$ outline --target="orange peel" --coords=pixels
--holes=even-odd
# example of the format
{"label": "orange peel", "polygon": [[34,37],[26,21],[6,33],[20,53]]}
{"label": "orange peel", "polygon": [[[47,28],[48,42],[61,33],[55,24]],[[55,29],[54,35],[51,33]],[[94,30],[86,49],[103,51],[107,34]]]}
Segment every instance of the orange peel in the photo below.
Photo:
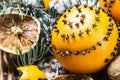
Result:
{"label": "orange peel", "polygon": [[118,10],[120,7],[120,0],[99,0],[100,5],[101,9],[102,7],[107,13],[109,10],[115,20],[119,22],[120,22],[120,10]]}
{"label": "orange peel", "polygon": [[85,6],[77,6],[67,10],[60,17],[55,23],[55,24],[52,31],[52,43],[53,51],[54,55],[58,61],[62,64],[63,67],[72,72],[77,73],[93,73],[99,71],[105,67],[111,60],[116,53],[117,46],[116,46],[118,43],[118,30],[114,20],[104,12],[100,9],[95,8],[84,5]]}
{"label": "orange peel", "polygon": [[22,74],[19,80],[34,80],[43,79],[47,79],[46,75],[41,71],[40,71],[38,67],[34,65],[29,65],[31,66],[22,66],[17,68],[18,71],[21,72],[22,72]]}
{"label": "orange peel", "polygon": [[[46,11],[47,10],[49,9],[49,7],[50,2],[54,1],[52,0],[43,0],[44,6]],[[55,0],[56,4],[58,1],[59,0]]]}

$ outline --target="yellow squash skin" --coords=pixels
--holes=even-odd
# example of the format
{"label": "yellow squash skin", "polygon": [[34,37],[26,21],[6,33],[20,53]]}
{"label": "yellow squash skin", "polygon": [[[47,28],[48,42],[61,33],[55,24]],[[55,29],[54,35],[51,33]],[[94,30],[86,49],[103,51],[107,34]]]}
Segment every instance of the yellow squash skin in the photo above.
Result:
{"label": "yellow squash skin", "polygon": [[[89,73],[93,73],[98,71],[104,68],[114,56],[112,55],[116,53],[116,47],[118,36],[118,31],[115,22],[102,11],[98,9],[92,7],[82,6],[77,6],[68,10],[56,21],[52,31],[52,42],[54,55],[58,61],[62,64],[63,67],[72,72],[77,73],[84,73],[82,74]],[[112,25],[112,29],[111,30],[109,25]]]}
{"label": "yellow squash skin", "polygon": [[106,12],[109,10],[113,17],[116,21],[120,22],[120,10],[117,9],[120,9],[120,0],[99,0],[100,6],[101,8],[105,9]]}

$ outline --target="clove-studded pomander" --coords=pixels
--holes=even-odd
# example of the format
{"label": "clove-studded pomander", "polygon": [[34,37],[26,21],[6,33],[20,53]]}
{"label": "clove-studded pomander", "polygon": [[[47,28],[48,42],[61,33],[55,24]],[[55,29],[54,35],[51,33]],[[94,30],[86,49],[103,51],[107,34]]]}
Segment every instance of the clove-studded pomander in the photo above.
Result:
{"label": "clove-studded pomander", "polygon": [[100,6],[102,8],[110,15],[114,17],[113,18],[117,21],[120,22],[120,9],[119,11],[120,5],[120,0],[99,0]]}
{"label": "clove-studded pomander", "polygon": [[77,73],[93,73],[98,71],[104,68],[111,60],[115,55],[117,50],[118,38],[118,31],[115,23],[114,20],[109,20],[110,18],[110,16],[109,16],[103,12],[104,11],[93,7],[92,8],[88,6],[84,5],[86,6],[77,6],[73,7],[70,9],[65,11],[59,18],[55,23],[55,24],[52,31],[52,48],[54,55],[58,61],[62,64],[63,67],[72,72]]}

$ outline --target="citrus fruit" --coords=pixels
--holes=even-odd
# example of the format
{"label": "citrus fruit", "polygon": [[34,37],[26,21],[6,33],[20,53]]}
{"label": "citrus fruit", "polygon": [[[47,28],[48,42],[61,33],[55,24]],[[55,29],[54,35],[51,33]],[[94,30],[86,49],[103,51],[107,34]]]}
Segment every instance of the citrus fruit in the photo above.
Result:
{"label": "citrus fruit", "polygon": [[100,7],[104,9],[106,13],[108,11],[108,7],[107,0],[99,0],[99,3]]}
{"label": "citrus fruit", "polygon": [[118,30],[116,25],[113,19],[101,10],[93,7],[90,7],[85,5],[83,6],[77,6],[67,10],[58,18],[54,24],[55,24],[52,31],[52,47],[54,55],[58,61],[62,64],[63,67],[72,72],[79,73],[93,73],[99,71],[105,67],[111,60],[115,54],[117,49],[118,39]]}
{"label": "citrus fruit", "polygon": [[120,0],[99,0],[100,6],[102,8],[104,8],[106,12],[109,11],[110,11],[110,12],[115,20],[119,22],[120,22],[120,10],[118,10],[120,7]]}
{"label": "citrus fruit", "polygon": [[57,0],[43,0],[44,6],[46,11],[49,7],[50,2],[56,1],[54,2],[57,3],[59,1]]}
{"label": "citrus fruit", "polygon": [[9,53],[18,54],[19,50],[23,51],[22,52],[22,53],[26,53],[27,52],[32,48],[34,47],[39,38],[40,30],[40,24],[38,20],[33,17],[26,15],[22,13],[16,14],[17,13],[12,13],[10,14],[0,14],[0,49],[5,51]]}
{"label": "citrus fruit", "polygon": [[40,71],[38,67],[34,65],[31,65],[27,66],[22,66],[17,68],[18,71],[21,72],[22,72],[22,74],[19,80],[34,80],[43,79],[47,79],[46,75],[41,71]]}

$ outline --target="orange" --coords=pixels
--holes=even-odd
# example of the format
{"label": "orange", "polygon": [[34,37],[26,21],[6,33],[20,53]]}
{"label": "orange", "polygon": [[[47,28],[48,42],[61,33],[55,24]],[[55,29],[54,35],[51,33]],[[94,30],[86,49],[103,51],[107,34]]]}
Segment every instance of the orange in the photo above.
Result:
{"label": "orange", "polygon": [[[44,6],[46,11],[49,7],[50,2],[54,1],[52,0],[43,0]],[[56,4],[58,1],[59,0],[56,0]]]}
{"label": "orange", "polygon": [[113,55],[115,55],[117,47],[116,45],[118,41],[117,42],[118,36],[118,30],[114,21],[101,10],[93,7],[83,6],[77,6],[70,9],[69,9],[60,16],[60,18],[56,21],[52,31],[52,43],[53,51],[54,55],[58,61],[62,64],[63,67],[72,72],[77,73],[93,73],[98,71],[104,68],[110,61],[113,57]]}
{"label": "orange", "polygon": [[107,0],[99,0],[99,3],[100,7],[104,9],[106,13],[108,11],[108,7]]}
{"label": "orange", "polygon": [[[100,4],[100,7],[104,8],[107,13],[108,9],[109,9],[113,17],[116,21],[120,22],[120,10],[117,9],[120,9],[120,0],[106,0],[102,1],[104,0],[99,0]],[[107,7],[104,6],[105,4],[106,6]]]}
{"label": "orange", "polygon": [[27,66],[22,66],[17,68],[18,71],[21,72],[22,72],[22,74],[19,80],[34,80],[43,79],[47,79],[46,75],[41,71],[40,71],[38,67],[34,65],[31,65]]}
{"label": "orange", "polygon": [[23,52],[21,53],[25,53],[27,52],[36,45],[37,40],[38,42],[40,31],[40,24],[38,20],[33,17],[26,15],[22,13],[16,14],[18,13],[10,13],[12,14],[6,13],[7,14],[2,15],[4,14],[0,14],[0,49],[4,50],[4,51],[9,53],[18,54],[20,49]]}

